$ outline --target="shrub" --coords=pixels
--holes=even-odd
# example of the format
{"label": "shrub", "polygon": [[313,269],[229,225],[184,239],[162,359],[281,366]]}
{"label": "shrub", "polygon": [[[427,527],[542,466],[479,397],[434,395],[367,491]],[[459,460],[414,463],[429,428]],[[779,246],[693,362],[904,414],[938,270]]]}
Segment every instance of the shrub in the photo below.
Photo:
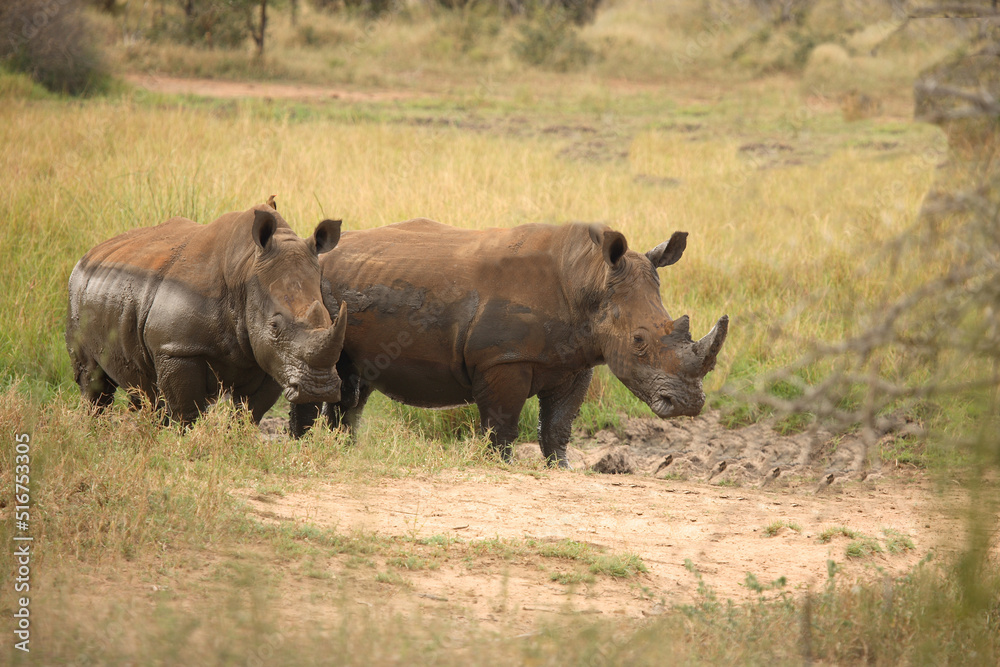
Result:
{"label": "shrub", "polygon": [[6,40],[0,40],[0,61],[13,71],[25,73],[50,90],[75,95],[104,91],[110,80],[103,61],[93,42],[88,23],[80,10],[79,0],[4,0],[0,5],[0,25],[7,26]]}
{"label": "shrub", "polygon": [[593,21],[601,0],[437,0],[438,5],[448,10],[483,9],[496,11],[507,16],[521,16],[552,12],[561,14],[568,17],[577,25],[583,25]]}
{"label": "shrub", "polygon": [[354,12],[363,14],[369,17],[378,17],[393,10],[397,9],[397,4],[396,0],[343,0],[343,3],[346,8]]}
{"label": "shrub", "polygon": [[592,48],[580,39],[569,14],[560,9],[547,12],[538,12],[518,26],[518,37],[513,47],[514,55],[527,64],[547,67],[563,72],[582,67],[593,60],[595,53]]}
{"label": "shrub", "polygon": [[246,40],[248,33],[247,23],[250,9],[245,2],[233,2],[233,0],[192,0],[182,2],[184,11],[180,14],[168,13],[161,15],[155,24],[151,36],[155,39],[160,37],[187,44],[214,47],[230,48],[242,45]]}

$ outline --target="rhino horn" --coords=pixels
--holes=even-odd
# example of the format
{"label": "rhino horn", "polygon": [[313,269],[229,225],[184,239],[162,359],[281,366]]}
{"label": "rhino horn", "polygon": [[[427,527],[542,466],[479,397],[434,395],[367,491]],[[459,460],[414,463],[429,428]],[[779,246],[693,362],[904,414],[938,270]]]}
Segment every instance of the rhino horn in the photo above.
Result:
{"label": "rhino horn", "polygon": [[342,350],[346,332],[347,319],[347,308],[345,302],[341,302],[340,309],[337,317],[331,325],[323,331],[315,333],[314,344],[310,346],[314,352],[310,355],[317,365],[326,365],[333,366],[337,361]]}
{"label": "rhino horn", "polygon": [[715,366],[717,356],[727,336],[729,319],[727,315],[723,315],[709,333],[694,344],[694,352],[701,361],[701,374],[704,375],[711,371]]}
{"label": "rhino horn", "polygon": [[690,329],[689,317],[685,315],[673,321],[673,327],[672,332],[676,334],[685,335],[689,335]]}
{"label": "rhino horn", "polygon": [[328,312],[323,304],[320,300],[316,300],[307,311],[304,317],[305,324],[314,329],[324,327],[325,322],[329,317]]}

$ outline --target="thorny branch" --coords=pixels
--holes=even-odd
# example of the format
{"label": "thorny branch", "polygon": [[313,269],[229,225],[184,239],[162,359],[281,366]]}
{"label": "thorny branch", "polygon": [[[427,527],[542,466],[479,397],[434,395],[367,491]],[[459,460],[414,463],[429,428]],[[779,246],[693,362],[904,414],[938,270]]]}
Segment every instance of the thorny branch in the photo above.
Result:
{"label": "thorny branch", "polygon": [[[918,406],[944,402],[957,397],[982,405],[985,422],[996,424],[1000,390],[1000,159],[1000,139],[993,124],[985,123],[992,133],[976,134],[972,156],[951,155],[942,168],[967,174],[957,181],[969,183],[968,174],[976,173],[973,185],[952,192],[933,190],[927,195],[916,224],[883,248],[881,259],[904,271],[911,287],[893,299],[876,305],[868,312],[849,314],[858,324],[858,332],[837,342],[816,342],[795,362],[756,381],[749,400],[774,410],[779,416],[808,412],[816,416],[815,429],[821,424],[840,431],[859,427],[865,444],[871,447],[885,430],[892,412],[911,412]],[[926,76],[914,89],[939,110],[958,100],[964,106],[923,116],[943,126],[954,139],[969,127],[981,128],[983,120],[1000,119],[997,84],[987,77],[985,84],[962,87],[947,81],[948,70]],[[803,371],[820,363],[831,369],[820,381],[809,383],[802,379]],[[1000,52],[1000,36],[994,34],[990,43],[971,58]],[[775,395],[771,390],[780,381],[797,389],[793,398]],[[974,442],[967,433],[950,439],[957,446]],[[928,435],[922,425],[907,425],[910,434]],[[940,11],[955,11],[952,5],[936,5]],[[809,307],[824,308],[819,298]],[[967,71],[959,80],[970,80]],[[858,281],[869,278],[859,272]]]}

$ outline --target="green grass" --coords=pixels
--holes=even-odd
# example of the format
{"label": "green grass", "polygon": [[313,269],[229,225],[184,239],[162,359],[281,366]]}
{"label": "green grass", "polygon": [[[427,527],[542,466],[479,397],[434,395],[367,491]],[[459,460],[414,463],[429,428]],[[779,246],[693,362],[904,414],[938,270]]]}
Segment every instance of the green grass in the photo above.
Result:
{"label": "green grass", "polygon": [[915,549],[914,543],[910,537],[892,528],[884,528],[882,532],[888,553],[893,554],[902,553],[907,551],[911,551]]}
{"label": "green grass", "polygon": [[783,589],[787,584],[787,578],[782,576],[768,584],[762,584],[754,574],[747,572],[745,580],[743,585],[750,590],[759,594],[769,591]]}
{"label": "green grass", "polygon": [[394,556],[387,559],[387,564],[398,569],[412,571],[430,569],[434,569],[439,565],[432,560],[428,559],[412,554],[405,554]]}
{"label": "green grass", "polygon": [[377,573],[374,578],[377,583],[386,584],[405,588],[409,588],[410,584],[402,575],[394,571],[383,571]]}
{"label": "green grass", "polygon": [[[765,527],[763,532],[765,537],[774,537],[780,532],[782,528],[787,528],[797,533],[801,533],[801,526],[797,523],[784,520],[776,520]],[[820,539],[824,542],[829,540]]]}
{"label": "green grass", "polygon": [[848,544],[845,551],[848,558],[866,558],[878,553],[882,553],[883,549],[875,538],[863,535]]}
{"label": "green grass", "polygon": [[846,556],[853,559],[867,558],[877,554],[887,552],[892,555],[912,551],[915,547],[911,538],[897,530],[888,527],[882,530],[884,549],[878,538],[864,534],[844,526],[837,526],[824,529],[817,537],[819,543],[828,543],[838,537],[844,537],[851,540],[845,548]]}
{"label": "green grass", "polygon": [[628,578],[648,572],[648,568],[638,556],[633,554],[617,554],[615,555],[599,556],[593,559],[590,563],[589,569],[591,573],[602,574],[617,578]]}
{"label": "green grass", "polygon": [[824,529],[817,537],[818,541],[821,543],[828,543],[836,537],[845,537],[851,539],[856,539],[861,535],[857,532],[844,526],[837,526]]}

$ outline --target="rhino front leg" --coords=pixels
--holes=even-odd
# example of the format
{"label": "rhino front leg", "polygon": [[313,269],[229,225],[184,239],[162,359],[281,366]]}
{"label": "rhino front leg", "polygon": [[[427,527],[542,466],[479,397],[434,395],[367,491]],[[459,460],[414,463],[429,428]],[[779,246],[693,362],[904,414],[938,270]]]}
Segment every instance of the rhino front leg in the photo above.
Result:
{"label": "rhino front leg", "polygon": [[357,430],[362,412],[369,397],[374,390],[371,386],[363,385],[358,391],[355,399],[351,402],[294,404],[290,406],[289,423],[289,429],[292,436],[296,438],[302,438],[321,415],[325,418],[330,429],[335,430],[343,426],[353,438],[357,436]]}
{"label": "rhino front leg", "polygon": [[336,404],[324,404],[324,414],[331,429],[342,427],[347,430],[352,439],[356,439],[362,413],[370,396],[374,391],[374,387],[356,378],[359,382],[356,386],[356,391],[352,393],[353,398],[350,402],[343,400]]}
{"label": "rhino front leg", "polygon": [[163,356],[156,358],[155,363],[158,387],[167,407],[169,418],[186,425],[192,423],[207,409],[209,400],[217,394],[218,381],[205,359]]}
{"label": "rhino front leg", "polygon": [[484,373],[480,381],[474,383],[474,397],[480,413],[481,429],[490,432],[491,444],[505,462],[511,462],[513,458],[513,443],[517,439],[519,428],[519,416],[530,391],[531,381],[531,372],[528,366],[501,366]]}
{"label": "rhino front leg", "polygon": [[570,439],[572,424],[578,414],[592,378],[593,370],[587,369],[574,375],[565,383],[552,390],[539,392],[539,420],[538,431],[541,450],[549,465],[557,465],[561,468],[570,469],[566,453],[567,445]]}
{"label": "rhino front leg", "polygon": [[290,406],[289,429],[292,437],[301,438],[314,424],[316,419],[322,414],[325,418],[330,429],[335,430],[343,424],[352,435],[356,435],[356,427],[365,404],[373,389],[363,381],[356,367],[346,354],[342,354],[337,364],[337,372],[342,381],[341,392],[341,400],[337,403],[316,403],[294,404]]}
{"label": "rhino front leg", "polygon": [[299,404],[291,404],[289,410],[289,431],[291,436],[297,439],[303,437],[308,430],[312,427],[324,404],[320,403],[301,403]]}
{"label": "rhino front leg", "polygon": [[234,403],[243,404],[246,409],[250,411],[255,424],[259,424],[267,412],[275,403],[281,395],[282,387],[278,382],[269,376],[265,376],[257,390],[247,395],[233,395]]}

